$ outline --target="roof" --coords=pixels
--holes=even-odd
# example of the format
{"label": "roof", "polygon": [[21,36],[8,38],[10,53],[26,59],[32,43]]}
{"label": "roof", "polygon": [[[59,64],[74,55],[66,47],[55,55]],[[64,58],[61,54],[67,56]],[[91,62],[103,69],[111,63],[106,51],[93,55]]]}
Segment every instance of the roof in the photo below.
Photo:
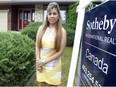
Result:
{"label": "roof", "polygon": [[43,4],[47,4],[51,2],[55,2],[54,1],[61,4],[69,4],[74,3],[80,0],[0,0],[0,4],[4,5],[5,4],[33,4],[38,3]]}

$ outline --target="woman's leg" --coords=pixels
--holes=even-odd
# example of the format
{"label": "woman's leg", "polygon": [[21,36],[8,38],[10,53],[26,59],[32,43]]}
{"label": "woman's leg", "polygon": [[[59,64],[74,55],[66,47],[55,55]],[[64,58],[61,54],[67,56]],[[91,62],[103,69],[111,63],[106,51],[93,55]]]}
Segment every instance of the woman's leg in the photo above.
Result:
{"label": "woman's leg", "polygon": [[38,85],[40,87],[45,87],[46,85],[46,83],[44,82],[39,82]]}

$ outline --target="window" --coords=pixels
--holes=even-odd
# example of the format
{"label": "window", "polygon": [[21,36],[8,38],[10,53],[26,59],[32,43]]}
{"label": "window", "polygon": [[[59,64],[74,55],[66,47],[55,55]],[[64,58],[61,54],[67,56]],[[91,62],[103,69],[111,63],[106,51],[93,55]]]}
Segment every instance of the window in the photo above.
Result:
{"label": "window", "polygon": [[61,15],[62,23],[66,23],[66,10],[62,10],[60,11]]}

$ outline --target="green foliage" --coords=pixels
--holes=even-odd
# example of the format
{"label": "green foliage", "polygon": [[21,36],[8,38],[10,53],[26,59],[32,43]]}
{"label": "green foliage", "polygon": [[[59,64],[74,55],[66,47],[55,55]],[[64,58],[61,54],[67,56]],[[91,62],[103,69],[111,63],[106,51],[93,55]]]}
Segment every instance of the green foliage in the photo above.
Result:
{"label": "green foliage", "polygon": [[19,32],[21,32],[21,34],[26,35],[32,39],[35,40],[36,38],[36,34],[39,27],[42,23],[38,22],[33,22],[31,23]]}
{"label": "green foliage", "polygon": [[[26,27],[20,31],[22,35],[23,34],[26,35],[35,41],[36,35],[38,28],[42,23],[35,22],[31,24]],[[67,33],[67,46],[73,46],[74,39],[75,31],[75,30],[69,28],[68,24],[63,24],[63,27],[66,29]]]}
{"label": "green foliage", "polygon": [[68,9],[67,21],[70,28],[70,29],[74,29],[75,30],[76,29],[76,25],[77,17],[76,9],[79,3],[77,2],[68,6],[70,7],[68,8],[69,10]]}
{"label": "green foliage", "polygon": [[26,83],[30,77],[35,71],[35,44],[33,40],[32,40],[28,37],[24,35],[22,35],[19,33],[4,32],[0,32],[0,86],[19,86],[26,85]]}
{"label": "green foliage", "polygon": [[96,4],[92,3],[90,3],[86,8],[85,10],[86,12],[94,8],[95,6],[96,8]]}
{"label": "green foliage", "polygon": [[[63,27],[66,29],[67,33],[67,46],[72,46],[74,41],[74,36],[76,27],[76,23],[77,19],[76,21],[77,17],[76,8],[78,4],[78,2],[76,3],[69,6],[69,7],[67,19],[67,24],[63,24]],[[36,34],[39,27],[42,23],[37,22],[33,22],[31,23],[26,27],[20,31],[22,33],[20,34],[26,35],[35,41],[36,37]]]}
{"label": "green foliage", "polygon": [[66,24],[63,24],[63,26],[66,30],[67,34],[67,45],[68,47],[73,46],[75,33],[75,30],[68,28],[70,27]]}
{"label": "green foliage", "polygon": [[68,47],[73,46],[74,41],[75,31],[73,30],[67,30],[67,46],[70,46]]}
{"label": "green foliage", "polygon": [[60,85],[62,87],[64,87],[62,86],[66,87],[68,79],[69,72],[71,59],[72,51],[72,47],[66,47],[64,52],[62,56],[61,55],[62,63],[62,80],[61,78],[62,81]]}

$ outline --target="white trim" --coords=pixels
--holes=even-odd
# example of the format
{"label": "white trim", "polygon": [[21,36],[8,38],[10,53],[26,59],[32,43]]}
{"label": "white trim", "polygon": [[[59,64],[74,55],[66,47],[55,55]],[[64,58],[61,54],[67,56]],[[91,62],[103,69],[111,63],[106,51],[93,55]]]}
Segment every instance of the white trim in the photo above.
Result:
{"label": "white trim", "polygon": [[8,14],[9,10],[0,10],[0,12],[7,12]]}

